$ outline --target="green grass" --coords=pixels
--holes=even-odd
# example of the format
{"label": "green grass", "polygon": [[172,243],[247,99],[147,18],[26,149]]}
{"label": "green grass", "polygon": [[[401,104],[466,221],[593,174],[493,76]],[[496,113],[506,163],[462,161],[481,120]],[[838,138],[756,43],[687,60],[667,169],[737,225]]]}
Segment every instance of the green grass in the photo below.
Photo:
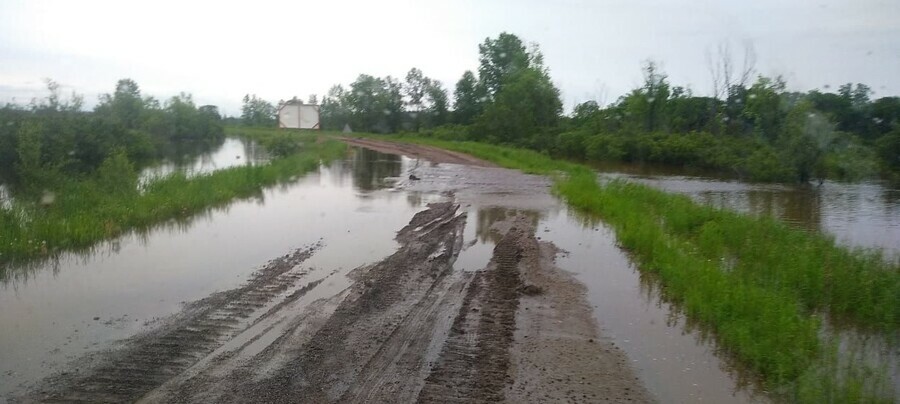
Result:
{"label": "green grass", "polygon": [[556,193],[577,210],[600,218],[614,228],[619,245],[629,252],[642,271],[655,273],[662,284],[664,297],[715,334],[718,344],[749,369],[762,377],[767,388],[779,392],[781,397],[800,402],[892,402],[889,383],[872,383],[874,371],[868,366],[853,360],[838,363],[835,352],[819,337],[824,316],[830,318],[832,326],[848,327],[894,339],[900,327],[900,266],[885,259],[879,251],[853,250],[836,245],[832,237],[795,229],[768,217],[754,217],[700,205],[683,196],[670,194],[642,185],[618,181],[600,185],[594,172],[583,166],[553,159],[533,151],[469,142],[453,142],[407,136],[391,136],[391,140],[431,145],[472,155],[504,166],[532,173],[554,175]]}
{"label": "green grass", "polygon": [[53,202],[43,204],[38,201],[17,201],[11,209],[0,209],[0,271],[4,271],[9,263],[48,255],[63,250],[86,248],[102,240],[113,238],[129,230],[145,228],[170,219],[185,218],[207,209],[225,204],[235,199],[259,195],[265,187],[291,181],[296,176],[316,169],[322,160],[332,160],[342,155],[346,148],[344,144],[335,140],[319,140],[317,135],[256,129],[242,135],[258,141],[265,146],[276,139],[286,140],[292,144],[295,152],[274,159],[267,165],[235,167],[189,178],[181,173],[175,173],[150,183],[139,192],[135,186],[111,188],[98,179],[63,181],[52,189]]}

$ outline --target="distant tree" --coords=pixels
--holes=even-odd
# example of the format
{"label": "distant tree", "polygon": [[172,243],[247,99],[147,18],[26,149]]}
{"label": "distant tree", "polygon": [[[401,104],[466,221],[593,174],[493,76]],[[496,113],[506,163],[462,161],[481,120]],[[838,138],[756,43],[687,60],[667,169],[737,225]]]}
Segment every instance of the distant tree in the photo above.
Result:
{"label": "distant tree", "polygon": [[871,107],[872,113],[872,118],[877,135],[882,135],[889,132],[900,124],[900,97],[883,97],[873,102]]}
{"label": "distant tree", "polygon": [[64,99],[61,91],[62,87],[58,82],[48,78],[45,82],[49,95],[45,98],[39,100],[33,99],[30,106],[33,112],[42,113],[69,113],[81,111],[83,104],[83,97],[77,94],[73,91],[68,100]]}
{"label": "distant tree", "polygon": [[308,98],[307,104],[316,105],[318,105],[318,98],[317,94],[310,94]]}
{"label": "distant tree", "polygon": [[716,117],[720,122],[725,134],[736,136],[749,134],[753,132],[753,122],[744,113],[747,104],[749,92],[749,88],[742,84],[736,84],[731,86],[727,89],[726,96]]}
{"label": "distant tree", "polygon": [[384,91],[382,99],[380,100],[384,109],[382,111],[386,118],[387,126],[387,132],[395,132],[399,130],[403,119],[404,105],[402,91],[402,83],[391,76],[387,76],[383,79],[384,87]]}
{"label": "distant tree", "polygon": [[389,76],[382,79],[365,74],[361,74],[350,86],[350,90],[344,97],[351,119],[351,125],[356,129],[383,133],[395,131],[399,128],[402,117],[403,107],[402,86],[400,82]]}
{"label": "distant tree", "polygon": [[320,119],[323,129],[334,130],[341,130],[345,124],[350,123],[350,112],[346,104],[347,93],[343,87],[339,85],[335,85],[329,89],[327,95],[323,97],[320,109]]}
{"label": "distant tree", "polygon": [[486,38],[484,42],[479,45],[479,76],[488,96],[492,98],[499,92],[508,78],[531,66],[531,58],[522,41],[515,35],[503,32],[496,39]]}
{"label": "distant tree", "polygon": [[647,113],[645,126],[648,131],[655,131],[663,129],[667,121],[666,107],[670,94],[670,87],[667,81],[667,77],[660,69],[657,63],[653,61],[647,61],[644,67],[644,94],[647,104]]}
{"label": "distant tree", "polygon": [[724,100],[728,97],[734,86],[742,88],[746,88],[755,73],[756,55],[755,50],[751,42],[745,42],[743,45],[743,57],[739,67],[733,56],[729,42],[723,42],[718,45],[715,56],[707,49],[706,56],[708,68],[710,72],[713,89],[713,97],[720,100]]}
{"label": "distant tree", "polygon": [[430,80],[425,90],[425,98],[429,107],[428,113],[429,117],[429,126],[437,126],[442,125],[448,122],[448,111],[449,101],[447,93],[442,84],[439,80]]}
{"label": "distant tree", "polygon": [[473,123],[475,119],[483,110],[485,103],[485,95],[483,87],[479,85],[478,81],[473,72],[466,71],[456,85],[454,93],[455,102],[454,107],[454,122],[465,125]]}
{"label": "distant tree", "polygon": [[892,131],[881,137],[876,142],[876,148],[878,153],[887,169],[893,171],[897,179],[900,179],[900,126],[896,126]]}
{"label": "distant tree", "polygon": [[600,111],[600,105],[595,101],[591,100],[577,105],[573,110],[572,119],[573,117],[573,123],[577,125],[581,125],[591,118]]}
{"label": "distant tree", "polygon": [[145,106],[144,100],[142,99],[140,90],[136,82],[130,79],[122,79],[117,82],[115,90],[113,94],[105,94],[100,96],[100,102],[95,109],[95,113],[125,127],[130,129],[138,127],[142,112]]}
{"label": "distant tree", "polygon": [[420,69],[414,67],[407,73],[405,82],[403,86],[403,92],[406,97],[406,104],[412,117],[413,130],[418,131],[424,118],[422,115],[424,108],[426,92],[431,83],[430,79],[424,75]]}
{"label": "distant tree", "polygon": [[[791,166],[794,171],[795,177],[798,182],[806,182],[817,176],[821,178],[822,174],[822,160],[825,150],[830,142],[833,131],[830,124],[818,117],[809,102],[804,102],[791,109],[785,117],[785,121],[782,130],[778,133],[777,138],[773,143],[776,147],[784,162]],[[754,86],[765,86],[766,79],[762,78]]]}
{"label": "distant tree", "polygon": [[[781,95],[784,91],[786,85],[781,77],[771,78],[759,76],[757,80],[746,93],[743,111],[741,117],[752,124],[755,132],[759,135],[771,142],[775,141],[781,133],[785,118],[785,113],[782,103]],[[812,106],[805,106],[806,109]]]}
{"label": "distant tree", "polygon": [[488,105],[482,115],[477,120],[473,132],[477,138],[499,143],[522,143],[535,141],[534,137],[558,125],[562,107],[559,90],[551,83],[549,76],[539,70],[528,68],[509,77],[501,90],[497,94],[494,102]]}
{"label": "distant tree", "polygon": [[406,105],[408,105],[411,111],[417,112],[422,111],[426,88],[429,84],[430,80],[426,77],[420,69],[414,67],[407,73],[405,83],[403,87],[403,92],[407,98]]}
{"label": "distant tree", "polygon": [[870,97],[872,93],[871,88],[864,84],[857,83],[855,86],[851,83],[847,83],[839,87],[838,93],[845,105],[849,104],[849,108],[845,110],[839,120],[839,129],[856,133],[865,138],[870,140],[876,137],[874,123],[871,118],[871,108]]}
{"label": "distant tree", "polygon": [[657,64],[652,61],[647,61],[643,67],[644,75],[644,83],[642,87],[634,90],[619,101],[624,109],[626,125],[633,131],[646,131],[651,132],[665,129],[667,122],[667,109],[666,105],[670,96],[670,88],[665,74],[661,72]]}
{"label": "distant tree", "polygon": [[276,110],[272,104],[254,95],[246,94],[243,99],[242,112],[242,120],[244,125],[253,126],[273,126],[276,120],[275,116]]}
{"label": "distant tree", "polygon": [[715,120],[715,112],[721,108],[720,104],[721,102],[711,97],[695,97],[688,94],[680,96],[675,95],[676,91],[673,90],[673,95],[668,102],[669,130],[674,133],[682,133],[698,131],[705,131],[714,132],[718,124]]}

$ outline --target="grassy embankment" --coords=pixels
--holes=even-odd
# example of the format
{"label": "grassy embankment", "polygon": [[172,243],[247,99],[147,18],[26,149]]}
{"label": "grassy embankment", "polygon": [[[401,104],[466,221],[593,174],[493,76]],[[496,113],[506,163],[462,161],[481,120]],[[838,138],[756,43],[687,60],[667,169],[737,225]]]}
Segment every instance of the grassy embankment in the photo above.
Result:
{"label": "grassy embankment", "polygon": [[117,236],[128,230],[144,228],[171,219],[185,218],[212,207],[221,205],[233,200],[258,195],[265,187],[289,181],[297,175],[314,170],[322,160],[329,160],[339,157],[345,150],[345,144],[334,140],[317,141],[318,135],[279,131],[272,129],[229,129],[227,134],[254,139],[267,148],[273,147],[279,149],[279,156],[266,165],[234,167],[188,178],[182,173],[174,173],[138,188],[136,175],[127,160],[109,165],[108,175],[103,175],[104,167],[97,178],[65,181],[36,200],[16,200],[9,209],[0,209],[0,264],[48,255],[60,250],[86,248],[99,241]]}
{"label": "grassy embankment", "polygon": [[764,380],[764,387],[793,402],[892,402],[892,386],[879,371],[852,359],[839,358],[833,336],[821,337],[822,321],[879,335],[894,341],[900,326],[900,268],[896,262],[888,262],[879,251],[852,250],[836,245],[832,237],[793,229],[771,218],[758,218],[696,204],[685,196],[669,194],[641,185],[615,181],[601,186],[594,172],[581,165],[555,160],[532,151],[471,142],[451,142],[415,137],[398,136],[391,139],[407,142],[422,143],[465,153],[529,173],[554,175],[556,192],[577,210],[600,218],[614,228],[620,245],[628,251],[642,271],[653,273],[662,282],[664,297],[672,302],[690,318],[714,332],[719,346]]}

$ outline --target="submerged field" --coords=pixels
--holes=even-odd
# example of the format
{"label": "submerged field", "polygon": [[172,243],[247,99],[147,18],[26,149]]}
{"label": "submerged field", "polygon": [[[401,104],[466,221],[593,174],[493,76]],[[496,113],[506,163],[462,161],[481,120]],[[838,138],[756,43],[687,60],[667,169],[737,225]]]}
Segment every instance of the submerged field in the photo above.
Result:
{"label": "submerged field", "polygon": [[642,271],[656,275],[664,288],[664,295],[690,318],[706,326],[715,336],[719,345],[753,372],[762,376],[768,389],[789,400],[803,402],[893,402],[894,394],[887,370],[861,362],[860,357],[837,348],[841,344],[837,334],[821,330],[846,330],[878,336],[895,345],[900,322],[900,266],[884,257],[880,251],[853,250],[838,246],[831,237],[795,229],[769,218],[757,218],[699,205],[686,197],[667,194],[642,185],[615,181],[600,185],[594,172],[581,166],[552,159],[532,151],[468,142],[450,142],[411,137],[391,137],[392,140],[431,145],[470,154],[509,168],[556,177],[555,191],[570,205],[587,214],[601,218],[615,229],[619,244],[630,252]]}
{"label": "submerged field", "polygon": [[334,140],[319,141],[317,135],[269,130],[229,130],[230,134],[252,139],[277,152],[276,157],[264,165],[234,167],[191,177],[182,172],[175,172],[145,184],[139,184],[133,167],[125,160],[112,161],[96,178],[62,181],[36,198],[17,198],[0,212],[0,235],[4,242],[0,244],[0,264],[26,259],[50,255],[63,250],[86,248],[99,241],[115,237],[126,231],[143,228],[168,220],[186,218],[203,210],[239,198],[246,198],[257,194],[265,187],[284,182],[318,167],[320,161],[333,159],[341,155],[346,148],[341,142]]}

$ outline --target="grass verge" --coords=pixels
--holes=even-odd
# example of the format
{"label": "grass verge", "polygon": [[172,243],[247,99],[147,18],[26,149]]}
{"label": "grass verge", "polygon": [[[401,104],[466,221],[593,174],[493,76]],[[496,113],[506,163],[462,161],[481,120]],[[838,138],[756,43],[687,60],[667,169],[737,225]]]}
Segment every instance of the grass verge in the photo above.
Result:
{"label": "grass verge", "polygon": [[697,204],[685,196],[670,194],[642,185],[618,181],[600,185],[594,172],[581,165],[553,159],[532,151],[471,142],[455,142],[408,136],[390,136],[391,140],[430,145],[469,154],[508,168],[555,176],[555,190],[572,208],[601,218],[615,229],[619,245],[629,252],[642,271],[655,273],[661,281],[665,298],[715,333],[718,344],[764,380],[766,387],[795,402],[893,402],[892,386],[883,382],[883,373],[858,360],[838,360],[841,353],[821,336],[823,318],[830,318],[830,323],[895,340],[900,324],[900,265],[886,261],[880,251],[854,250],[836,245],[832,237],[797,230],[768,217],[753,217]]}

